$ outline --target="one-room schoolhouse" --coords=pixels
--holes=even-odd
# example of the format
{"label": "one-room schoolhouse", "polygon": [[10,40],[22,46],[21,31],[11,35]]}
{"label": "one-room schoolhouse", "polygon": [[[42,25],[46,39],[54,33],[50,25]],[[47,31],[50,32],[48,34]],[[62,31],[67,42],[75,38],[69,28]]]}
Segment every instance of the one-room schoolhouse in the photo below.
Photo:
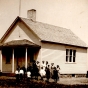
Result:
{"label": "one-room schoolhouse", "polygon": [[48,61],[50,65],[52,63],[54,63],[56,65],[54,66],[59,65],[60,67],[60,74],[65,75],[63,74],[70,75],[74,76],[79,74],[80,75],[86,75],[87,73],[88,68],[87,63],[88,65],[87,50],[87,45],[69,29],[64,28],[48,24],[36,21],[36,10],[33,9],[28,11],[28,18],[19,17],[19,16],[15,19],[11,25],[7,30],[6,32],[2,37],[0,43],[0,69],[2,73],[14,73],[17,67],[18,64],[20,67],[24,65],[26,69],[28,65],[28,64],[35,60],[40,62],[40,65],[42,61]]}

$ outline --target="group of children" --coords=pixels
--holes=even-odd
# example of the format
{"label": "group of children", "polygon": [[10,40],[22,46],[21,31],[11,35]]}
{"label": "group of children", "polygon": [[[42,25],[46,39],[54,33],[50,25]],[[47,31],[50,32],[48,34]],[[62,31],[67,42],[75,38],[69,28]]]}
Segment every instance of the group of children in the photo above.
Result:
{"label": "group of children", "polygon": [[39,75],[42,81],[43,79],[44,78],[46,77],[47,80],[46,80],[48,83],[50,78],[54,79],[54,80],[56,83],[59,79],[59,75],[60,73],[59,72],[60,68],[58,64],[55,68],[54,63],[51,63],[51,65],[48,64],[48,61],[44,62],[46,61],[42,61],[42,62],[41,66],[39,61],[33,61],[33,63],[30,63],[27,68],[27,70],[24,66],[20,68],[20,66],[18,66],[16,71],[15,72],[16,76],[16,80],[19,81],[19,78],[21,81],[24,77],[25,79],[25,74],[29,82],[30,80],[30,79],[34,78],[38,80]]}
{"label": "group of children", "polygon": [[58,64],[55,68],[54,63],[51,63],[51,65],[48,64],[48,61],[44,62],[46,61],[42,61],[41,68],[39,73],[40,73],[42,80],[44,76],[48,79],[47,80],[48,82],[50,78],[54,79],[54,80],[56,83],[58,79],[59,81],[59,77],[60,73],[59,72],[60,68]]}

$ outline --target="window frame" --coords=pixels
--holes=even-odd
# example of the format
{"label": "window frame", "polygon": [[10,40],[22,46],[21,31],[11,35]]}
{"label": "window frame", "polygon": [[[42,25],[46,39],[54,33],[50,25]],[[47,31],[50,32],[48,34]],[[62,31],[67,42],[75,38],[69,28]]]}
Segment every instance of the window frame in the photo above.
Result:
{"label": "window frame", "polygon": [[76,63],[76,49],[67,48],[66,51],[66,57],[65,62],[68,63]]}

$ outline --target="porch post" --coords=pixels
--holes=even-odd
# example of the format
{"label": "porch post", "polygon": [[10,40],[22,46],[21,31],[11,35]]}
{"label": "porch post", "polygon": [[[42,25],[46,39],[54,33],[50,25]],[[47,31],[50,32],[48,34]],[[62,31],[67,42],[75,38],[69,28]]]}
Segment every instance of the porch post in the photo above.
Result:
{"label": "porch post", "polygon": [[13,48],[12,55],[12,73],[14,73],[14,50]]}
{"label": "porch post", "polygon": [[27,70],[27,49],[26,47],[25,58],[25,67]]}
{"label": "porch post", "polygon": [[85,73],[87,73],[86,77],[88,78],[88,47],[87,49],[87,61],[86,59],[87,65],[87,72]]}
{"label": "porch post", "polygon": [[42,48],[40,49],[41,59],[41,66],[42,64]]}
{"label": "porch post", "polygon": [[2,49],[1,51],[1,57],[0,58],[1,62],[0,65],[1,63],[1,68],[0,69],[2,73]]}

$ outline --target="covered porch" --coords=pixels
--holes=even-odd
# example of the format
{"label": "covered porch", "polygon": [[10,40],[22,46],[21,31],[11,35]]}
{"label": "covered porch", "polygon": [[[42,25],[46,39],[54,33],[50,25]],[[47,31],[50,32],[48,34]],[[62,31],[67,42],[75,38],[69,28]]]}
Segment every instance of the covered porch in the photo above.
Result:
{"label": "covered porch", "polygon": [[6,43],[0,44],[0,53],[1,51],[0,60],[0,68],[1,72],[5,72],[14,73],[18,65],[21,66],[19,67],[25,66],[26,69],[28,65],[28,64],[33,62],[33,60],[37,60],[38,54],[41,47],[41,46],[35,44],[25,39],[23,40],[14,40]]}

